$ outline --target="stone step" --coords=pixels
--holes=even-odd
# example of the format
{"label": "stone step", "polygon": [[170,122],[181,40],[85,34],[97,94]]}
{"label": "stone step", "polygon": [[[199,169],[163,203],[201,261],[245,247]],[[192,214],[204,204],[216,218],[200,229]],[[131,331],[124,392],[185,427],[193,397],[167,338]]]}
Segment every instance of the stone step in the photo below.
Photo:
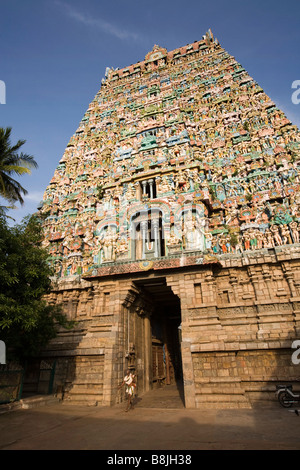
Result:
{"label": "stone step", "polygon": [[17,401],[10,403],[0,405],[0,414],[10,411],[21,409],[29,409],[41,406],[45,406],[60,403],[60,399],[52,395],[37,395],[35,396],[27,397]]}
{"label": "stone step", "polygon": [[101,405],[103,400],[103,396],[102,395],[96,396],[90,397],[92,396],[81,395],[77,394],[79,395],[66,396],[62,402],[63,405],[67,405],[86,406],[96,406]]}
{"label": "stone step", "polygon": [[41,406],[56,404],[60,403],[60,402],[59,398],[52,395],[41,395],[37,396],[33,396],[28,398],[26,398],[20,400],[21,408],[24,409],[29,409]]}
{"label": "stone step", "polygon": [[136,406],[143,408],[150,408],[173,409],[177,409],[184,408],[184,400],[182,394],[182,390],[175,385],[166,385],[151,390],[135,398]]}
{"label": "stone step", "polygon": [[65,392],[65,397],[70,396],[75,396],[80,395],[88,397],[98,396],[102,395],[102,387],[100,386],[92,386],[88,387],[84,385],[75,384],[75,385]]}

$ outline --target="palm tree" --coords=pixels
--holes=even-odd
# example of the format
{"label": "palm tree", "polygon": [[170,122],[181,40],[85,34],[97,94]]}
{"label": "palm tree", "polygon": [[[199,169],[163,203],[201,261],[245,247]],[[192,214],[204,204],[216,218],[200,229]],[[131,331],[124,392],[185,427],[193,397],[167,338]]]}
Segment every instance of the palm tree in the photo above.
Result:
{"label": "palm tree", "polygon": [[19,150],[26,141],[24,140],[20,140],[12,147],[10,138],[12,129],[9,127],[5,129],[0,127],[0,196],[2,197],[11,203],[18,202],[22,205],[24,202],[22,195],[28,194],[28,191],[18,182],[11,176],[18,175],[31,174],[31,168],[37,168],[38,166],[33,156],[22,153],[18,153]]}

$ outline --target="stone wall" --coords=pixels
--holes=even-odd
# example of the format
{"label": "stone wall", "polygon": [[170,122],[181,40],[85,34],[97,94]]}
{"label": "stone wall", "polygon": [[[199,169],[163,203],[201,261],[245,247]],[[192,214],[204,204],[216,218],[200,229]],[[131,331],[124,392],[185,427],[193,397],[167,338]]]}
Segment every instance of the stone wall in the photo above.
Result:
{"label": "stone wall", "polygon": [[248,408],[257,404],[266,406],[267,401],[274,400],[275,383],[282,381],[295,381],[297,377],[295,367],[291,367],[291,351],[287,349],[275,350],[257,349],[245,351],[214,352],[204,353],[197,352],[193,354],[193,362],[195,382],[195,395],[196,407],[215,408],[221,407],[240,408]]}
{"label": "stone wall", "polygon": [[247,407],[258,401],[274,399],[275,384],[279,382],[290,382],[298,386],[300,367],[291,363],[292,341],[300,337],[299,324],[299,262],[296,250],[293,252],[275,252],[261,253],[260,257],[226,257],[221,260],[223,268],[215,271],[207,269],[197,273],[174,276],[171,281],[181,298],[182,315],[183,359],[186,363],[186,381],[190,391],[190,400],[195,406],[204,407],[232,406]]}
{"label": "stone wall", "polygon": [[[256,403],[273,400],[276,382],[292,382],[295,386],[299,376],[299,366],[291,364],[292,341],[300,338],[299,314],[300,310],[300,267],[299,247],[285,252],[284,247],[279,250],[262,250],[257,257],[249,253],[233,256],[220,255],[219,264],[189,266],[161,271],[158,275],[165,276],[167,285],[180,298],[182,339],[181,345],[186,407],[190,408],[249,407]],[[69,318],[75,319],[77,323],[73,330],[60,332],[59,336],[52,342],[45,355],[58,358],[56,386],[65,386],[65,399],[71,402],[82,400],[103,405],[112,405],[123,399],[117,389],[127,366],[134,366],[139,376],[139,393],[151,389],[151,337],[149,319],[154,307],[153,299],[145,297],[136,285],[135,280],[157,278],[155,273],[150,269],[145,272],[108,276],[72,283],[59,283],[48,298],[50,302],[62,303]]]}

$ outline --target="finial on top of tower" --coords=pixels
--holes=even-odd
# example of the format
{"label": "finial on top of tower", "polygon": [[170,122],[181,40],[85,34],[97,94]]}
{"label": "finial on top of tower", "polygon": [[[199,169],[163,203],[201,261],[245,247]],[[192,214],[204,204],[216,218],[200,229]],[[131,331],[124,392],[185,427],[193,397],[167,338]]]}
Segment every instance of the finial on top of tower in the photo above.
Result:
{"label": "finial on top of tower", "polygon": [[210,27],[207,33],[206,31],[206,34],[202,36],[202,39],[206,41],[208,43],[212,43],[214,42],[215,44],[219,44],[219,42],[216,37],[215,39],[211,29]]}
{"label": "finial on top of tower", "polygon": [[145,57],[145,61],[148,62],[152,62],[161,59],[167,55],[167,49],[163,48],[156,44],[153,47],[152,51],[149,52]]}

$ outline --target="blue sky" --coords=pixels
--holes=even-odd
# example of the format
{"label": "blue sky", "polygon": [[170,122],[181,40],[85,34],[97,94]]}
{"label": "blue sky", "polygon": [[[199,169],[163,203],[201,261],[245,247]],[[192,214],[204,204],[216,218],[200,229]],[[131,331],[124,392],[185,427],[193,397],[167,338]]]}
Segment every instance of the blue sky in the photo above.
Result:
{"label": "blue sky", "polygon": [[22,177],[20,181],[29,192],[24,205],[9,213],[18,223],[24,216],[34,212],[49,182],[70,138],[76,130],[88,106],[98,91],[107,66],[121,68],[144,59],[145,55],[157,44],[171,50],[200,39],[210,27],[223,47],[238,60],[284,112],[292,122],[300,127],[300,106],[292,103],[292,82],[300,79],[300,0],[251,0],[251,2],[215,0],[210,2],[199,0],[171,1],[103,0],[0,0],[0,79],[6,84],[6,104],[0,104],[0,127],[12,127],[13,143],[19,139],[25,139],[24,151],[35,156],[40,168],[30,175]]}

